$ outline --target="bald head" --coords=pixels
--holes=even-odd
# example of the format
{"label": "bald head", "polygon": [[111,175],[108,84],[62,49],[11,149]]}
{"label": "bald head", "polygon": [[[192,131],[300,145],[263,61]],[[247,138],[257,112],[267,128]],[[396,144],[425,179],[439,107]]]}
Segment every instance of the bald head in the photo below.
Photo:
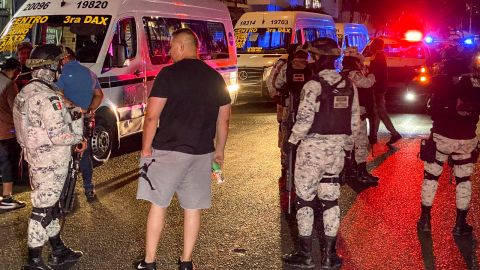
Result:
{"label": "bald head", "polygon": [[197,35],[191,30],[187,28],[183,28],[175,31],[172,35],[170,54],[174,62],[180,61],[186,58],[190,58],[198,59],[198,51],[199,43]]}

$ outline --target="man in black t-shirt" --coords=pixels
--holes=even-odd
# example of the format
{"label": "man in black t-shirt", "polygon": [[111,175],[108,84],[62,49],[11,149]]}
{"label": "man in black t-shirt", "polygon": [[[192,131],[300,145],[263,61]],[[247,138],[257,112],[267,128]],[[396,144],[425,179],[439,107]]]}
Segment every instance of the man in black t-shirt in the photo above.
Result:
{"label": "man in black t-shirt", "polygon": [[375,118],[372,125],[370,125],[370,130],[369,139],[371,144],[376,144],[377,140],[377,134],[379,129],[380,121],[384,124],[386,128],[391,134],[390,140],[387,143],[387,145],[392,145],[402,138],[399,132],[395,128],[386,110],[386,104],[385,97],[387,89],[387,81],[388,77],[386,56],[384,52],[384,43],[382,39],[376,38],[371,42],[370,49],[373,54],[370,61],[369,72],[375,75],[376,82],[373,86],[374,98],[374,104]]}
{"label": "man in black t-shirt", "polygon": [[[192,255],[200,228],[201,209],[211,208],[211,170],[212,162],[222,164],[224,160],[224,150],[227,138],[231,106],[231,101],[224,79],[220,74],[198,58],[198,38],[190,29],[181,29],[173,32],[170,53],[174,64],[163,69],[156,78],[147,104],[140,164],[141,168],[137,198],[147,200],[152,203],[148,217],[145,259],[135,263],[135,269],[156,269],[155,261],[156,249],[165,223],[166,211],[175,192],[184,211],[185,220],[183,253],[178,262],[181,270],[193,269]],[[215,147],[213,141],[216,135]]]}

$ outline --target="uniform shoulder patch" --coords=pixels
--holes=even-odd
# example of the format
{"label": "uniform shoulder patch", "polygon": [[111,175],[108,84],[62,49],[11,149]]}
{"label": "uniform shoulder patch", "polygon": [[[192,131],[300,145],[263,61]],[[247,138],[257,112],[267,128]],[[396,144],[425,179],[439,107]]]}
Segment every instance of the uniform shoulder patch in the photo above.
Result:
{"label": "uniform shoulder patch", "polygon": [[56,110],[60,110],[62,109],[62,105],[58,96],[52,96],[50,97],[49,98],[49,99],[54,109],[54,110],[58,111]]}

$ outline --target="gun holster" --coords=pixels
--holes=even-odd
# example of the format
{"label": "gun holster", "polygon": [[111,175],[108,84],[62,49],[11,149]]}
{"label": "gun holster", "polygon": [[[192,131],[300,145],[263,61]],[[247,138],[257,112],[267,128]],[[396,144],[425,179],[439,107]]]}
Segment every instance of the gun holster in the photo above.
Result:
{"label": "gun holster", "polygon": [[434,142],[433,137],[432,135],[427,139],[422,139],[421,142],[420,147],[419,158],[423,161],[430,163],[431,163],[435,162],[436,158],[436,153],[437,149],[435,141]]}
{"label": "gun holster", "polygon": [[30,218],[41,223],[42,227],[47,228],[52,221],[63,216],[60,209],[59,202],[58,202],[52,206],[43,208],[33,207],[31,216]]}

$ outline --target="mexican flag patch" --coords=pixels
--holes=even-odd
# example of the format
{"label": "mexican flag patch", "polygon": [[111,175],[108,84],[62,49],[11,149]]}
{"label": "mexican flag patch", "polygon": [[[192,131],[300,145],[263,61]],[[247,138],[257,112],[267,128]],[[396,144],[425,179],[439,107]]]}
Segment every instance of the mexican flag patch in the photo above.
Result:
{"label": "mexican flag patch", "polygon": [[59,98],[60,97],[54,96],[50,97],[49,99],[55,111],[60,110],[62,109],[62,105]]}

